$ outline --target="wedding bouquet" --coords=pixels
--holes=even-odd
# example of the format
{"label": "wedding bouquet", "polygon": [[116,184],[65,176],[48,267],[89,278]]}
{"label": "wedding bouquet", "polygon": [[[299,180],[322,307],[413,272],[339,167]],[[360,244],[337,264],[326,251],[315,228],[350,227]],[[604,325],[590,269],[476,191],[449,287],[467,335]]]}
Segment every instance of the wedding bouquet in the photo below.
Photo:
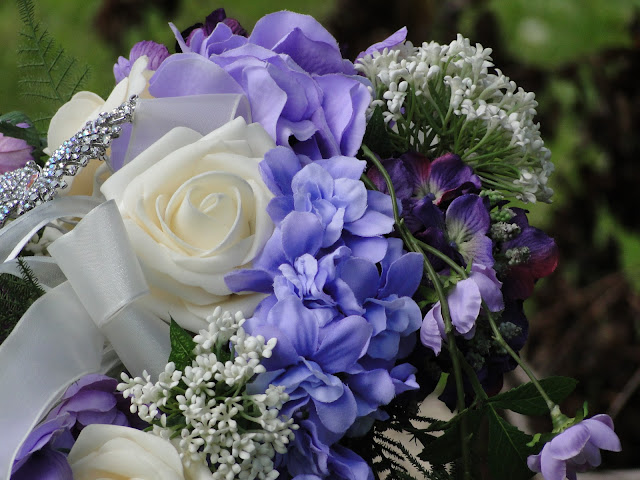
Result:
{"label": "wedding bouquet", "polygon": [[[140,42],[114,65],[116,86],[106,100],[77,88],[85,72],[72,77],[73,67],[38,27],[31,2],[20,0],[28,51],[39,58],[30,66],[55,73],[42,83],[65,102],[51,119],[44,145],[31,119],[16,112],[0,118],[0,253],[2,257],[0,375],[1,477],[15,479],[298,479],[462,478],[525,479],[540,471],[546,480],[563,480],[600,464],[600,450],[621,450],[608,415],[587,416],[586,408],[569,418],[557,406],[576,387],[572,378],[537,379],[518,356],[529,331],[522,303],[531,295],[536,281],[554,271],[559,257],[553,239],[528,223],[526,203],[549,202],[553,192],[546,183],[554,168],[535,122],[537,100],[493,66],[490,50],[459,35],[449,44],[411,44],[404,28],[361,53],[353,62],[343,58],[337,41],[313,18],[284,10],[261,18],[250,34],[220,8],[186,31],[172,25],[178,53],[152,41]],[[501,411],[551,416],[553,431],[531,436],[508,423]],[[429,418],[418,409],[428,395],[439,398],[455,413],[449,420]],[[521,365],[531,382],[501,393],[503,374]]]}

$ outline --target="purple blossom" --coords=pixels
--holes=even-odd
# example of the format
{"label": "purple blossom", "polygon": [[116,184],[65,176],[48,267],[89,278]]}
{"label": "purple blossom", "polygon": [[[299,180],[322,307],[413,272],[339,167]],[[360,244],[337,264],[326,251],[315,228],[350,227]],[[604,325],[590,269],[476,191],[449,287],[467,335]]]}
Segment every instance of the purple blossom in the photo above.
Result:
{"label": "purple blossom", "polygon": [[[504,307],[500,284],[492,268],[479,264],[474,264],[468,278],[458,282],[448,296],[447,301],[450,311],[451,321],[456,331],[466,339],[472,338],[475,332],[475,324],[484,301],[491,312],[501,311]],[[445,327],[441,309],[441,303],[437,302],[425,316],[421,327],[420,338],[422,343],[433,350],[436,355],[440,353],[443,339],[446,340]]]}
{"label": "purple blossom", "polygon": [[291,478],[295,480],[373,480],[373,474],[370,467],[363,459],[347,448],[340,445],[328,446],[323,444],[317,436],[314,422],[307,420],[297,420],[301,428],[296,433],[294,440],[285,455],[280,455],[276,462],[282,474],[286,468],[288,474],[280,477],[284,479]]}
{"label": "purple blossom", "polygon": [[99,374],[91,374],[83,377],[68,388],[59,403],[47,416],[44,422],[37,426],[26,439],[17,455],[13,468],[12,479],[43,478],[72,478],[65,455],[59,450],[70,450],[82,428],[93,423],[126,426],[141,426],[139,420],[129,412],[129,404],[116,389],[118,380]]}
{"label": "purple blossom", "polygon": [[529,297],[533,291],[535,281],[551,274],[555,269],[558,263],[559,257],[558,249],[553,239],[547,235],[541,230],[530,226],[527,219],[525,210],[518,208],[511,208],[517,214],[509,221],[520,227],[520,233],[512,239],[503,243],[500,248],[503,253],[519,249],[525,248],[527,253],[523,261],[513,265],[508,265],[504,274],[504,287],[505,297],[524,300]]}
{"label": "purple blossom", "polygon": [[131,71],[131,68],[137,59],[143,56],[147,56],[149,60],[147,68],[152,71],[156,71],[165,59],[169,57],[169,53],[166,46],[152,41],[142,41],[135,44],[131,50],[128,59],[124,57],[120,56],[117,63],[113,66],[114,75],[117,83],[128,77]]}
{"label": "purple blossom", "polygon": [[362,52],[355,58],[358,59],[367,55],[373,55],[374,52],[382,52],[385,48],[390,49],[402,43],[406,40],[407,32],[407,27],[403,27],[384,40],[373,45],[363,52]]}
{"label": "purple blossom", "polygon": [[356,155],[366,128],[365,113],[370,101],[367,81],[357,75],[352,63],[342,58],[337,42],[316,20],[309,16],[284,11],[268,15],[259,20],[248,39],[234,33],[225,23],[218,23],[208,37],[202,30],[190,37],[190,44],[185,43],[180,34],[175,35],[184,53],[173,55],[166,60],[151,80],[149,92],[156,97],[164,97],[216,93],[245,93],[249,101],[253,120],[260,123],[278,144],[289,147],[313,159],[328,158],[338,155]]}
{"label": "purple blossom", "polygon": [[529,456],[527,462],[530,469],[535,472],[541,472],[546,480],[577,480],[577,474],[594,468],[600,465],[601,461],[600,449],[618,452],[622,449],[619,439],[615,433],[613,423],[609,416],[601,414],[582,421],[562,432],[545,445],[540,453],[536,455]]}
{"label": "purple blossom", "polygon": [[[28,161],[33,160],[32,154],[33,148],[25,140],[4,135],[5,134],[0,133],[0,174],[2,174],[23,167]],[[16,126],[24,128],[30,127],[26,124],[20,124]]]}
{"label": "purple blossom", "polygon": [[200,23],[193,25],[181,33],[181,35],[187,46],[192,47],[197,43],[201,43],[203,39],[211,35],[215,28],[220,23],[222,23],[228,27],[233,35],[247,37],[247,32],[236,19],[227,17],[224,8],[218,8],[207,16],[204,24]]}

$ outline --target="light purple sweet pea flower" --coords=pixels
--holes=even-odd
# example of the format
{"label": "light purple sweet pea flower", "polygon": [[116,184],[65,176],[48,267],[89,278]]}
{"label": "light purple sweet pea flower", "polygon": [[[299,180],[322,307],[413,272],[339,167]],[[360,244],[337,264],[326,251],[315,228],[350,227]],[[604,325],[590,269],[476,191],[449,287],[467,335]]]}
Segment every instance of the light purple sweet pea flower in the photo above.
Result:
{"label": "light purple sweet pea flower", "polygon": [[[33,148],[25,140],[7,136],[1,133],[0,134],[0,174],[2,174],[23,167],[28,161],[33,160],[32,154]],[[28,124],[18,124],[17,126],[23,128],[27,128]]]}
{"label": "light purple sweet pea flower", "polygon": [[615,433],[612,420],[608,415],[600,414],[579,423],[562,432],[545,445],[540,453],[536,455],[529,456],[527,462],[528,466],[532,471],[541,473],[546,480],[577,480],[577,473],[584,472],[600,465],[601,457],[600,450],[605,450],[617,452],[621,450],[620,440]]}
{"label": "light purple sweet pea flower", "polygon": [[[504,309],[504,303],[501,291],[501,283],[497,278],[495,272],[492,268],[479,264],[473,264],[469,277],[457,283],[446,299],[450,310],[452,324],[457,332],[467,339],[473,338],[475,331],[475,322],[479,315],[483,299],[491,312],[496,312]],[[441,303],[437,302],[425,316],[421,327],[420,338],[423,344],[433,350],[436,355],[440,353],[442,345],[442,340],[446,338],[444,320],[442,316]]]}
{"label": "light purple sweet pea flower", "polygon": [[204,37],[204,33],[192,37],[188,46],[177,32],[176,37],[185,53],[173,55],[164,62],[151,80],[148,92],[156,98],[203,94],[228,93],[245,93],[249,101],[253,121],[260,123],[279,145],[290,147],[312,159],[329,158],[339,155],[354,156],[359,149],[366,127],[365,113],[371,99],[367,80],[357,75],[352,63],[342,58],[338,45],[334,38],[312,17],[291,12],[278,12],[259,19],[249,39],[234,34],[226,24],[220,22],[208,37]]}
{"label": "light purple sweet pea flower", "polygon": [[152,71],[156,71],[164,60],[169,56],[168,49],[164,45],[151,41],[142,41],[135,44],[131,50],[128,59],[122,56],[119,57],[117,62],[113,68],[114,75],[117,83],[128,77],[131,71],[132,66],[139,57],[146,56],[150,59],[147,68]]}

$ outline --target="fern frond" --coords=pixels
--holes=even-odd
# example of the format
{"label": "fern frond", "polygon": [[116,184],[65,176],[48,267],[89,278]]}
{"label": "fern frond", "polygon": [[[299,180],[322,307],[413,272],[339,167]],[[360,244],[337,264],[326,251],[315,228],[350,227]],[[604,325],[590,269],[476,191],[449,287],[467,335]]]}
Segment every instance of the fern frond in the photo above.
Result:
{"label": "fern frond", "polygon": [[37,299],[45,293],[32,270],[22,259],[18,259],[18,266],[20,271],[21,277],[10,274],[0,274],[0,344],[6,339],[25,312]]}
{"label": "fern frond", "polygon": [[24,27],[20,35],[23,41],[23,46],[19,49],[20,61],[19,67],[24,71],[24,77],[19,83],[24,96],[47,100],[50,104],[50,109],[48,114],[39,118],[36,122],[36,127],[43,132],[54,111],[70,100],[73,95],[78,92],[87,79],[90,71],[88,65],[80,65],[76,59],[66,54],[62,47],[58,46],[45,29],[42,28],[36,18],[33,0],[17,0],[17,5]]}

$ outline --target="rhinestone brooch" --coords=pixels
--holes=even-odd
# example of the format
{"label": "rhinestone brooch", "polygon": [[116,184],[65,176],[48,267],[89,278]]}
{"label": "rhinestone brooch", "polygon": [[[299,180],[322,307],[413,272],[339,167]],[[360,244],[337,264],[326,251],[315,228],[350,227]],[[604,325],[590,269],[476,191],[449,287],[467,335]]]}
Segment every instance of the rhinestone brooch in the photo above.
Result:
{"label": "rhinestone brooch", "polygon": [[43,203],[51,200],[57,196],[59,189],[65,189],[67,184],[62,177],[73,176],[92,159],[107,160],[107,150],[114,139],[120,136],[123,124],[131,123],[137,102],[137,96],[132,96],[129,100],[110,112],[100,113],[97,119],[87,122],[83,129],[61,145],[46,162],[42,169],[34,161],[30,161],[22,168],[8,172],[0,176],[0,229],[9,218],[15,218]]}

